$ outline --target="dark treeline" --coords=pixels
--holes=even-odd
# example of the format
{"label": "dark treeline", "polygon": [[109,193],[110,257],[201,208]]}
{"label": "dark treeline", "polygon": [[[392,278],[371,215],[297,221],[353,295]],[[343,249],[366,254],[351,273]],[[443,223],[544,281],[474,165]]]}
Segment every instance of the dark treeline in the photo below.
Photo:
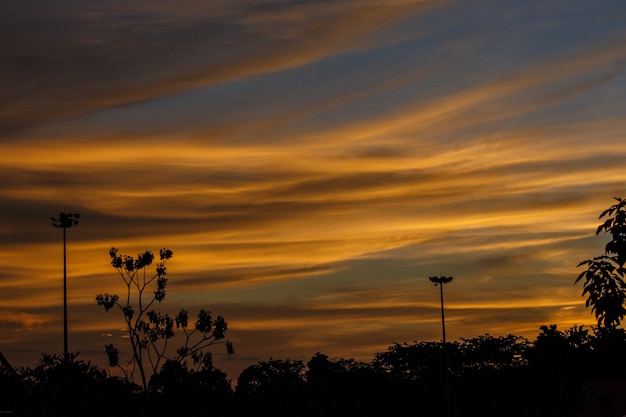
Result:
{"label": "dark treeline", "polygon": [[[201,370],[191,370],[184,363],[169,361],[149,379],[148,390],[123,378],[109,376],[107,371],[82,360],[74,353],[68,358],[44,354],[35,368],[12,368],[5,362],[0,369],[1,390],[0,411],[11,411],[18,416],[65,416],[69,415],[110,416],[209,416],[219,414],[262,416],[334,416],[411,414],[421,416],[552,416],[616,415],[618,405],[609,394],[597,400],[586,396],[586,387],[595,381],[620,380],[626,375],[626,336],[623,329],[573,327],[563,331],[551,325],[541,327],[535,341],[513,335],[496,337],[487,334],[445,344],[438,342],[421,342],[394,344],[385,351],[375,354],[371,362],[329,357],[319,352],[307,361],[270,358],[244,369],[233,386],[225,373],[214,367],[209,360]],[[590,414],[593,409],[604,414]]]}

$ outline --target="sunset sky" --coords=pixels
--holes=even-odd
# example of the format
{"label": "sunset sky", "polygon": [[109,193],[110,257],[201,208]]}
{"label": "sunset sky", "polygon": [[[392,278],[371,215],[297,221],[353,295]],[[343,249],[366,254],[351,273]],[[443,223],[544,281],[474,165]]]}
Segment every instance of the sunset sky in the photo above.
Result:
{"label": "sunset sky", "polygon": [[105,343],[113,343],[128,352],[119,311],[105,312],[95,304],[96,293],[122,293],[122,281],[108,262],[112,245],[127,255],[167,247],[175,253],[168,265],[168,294],[158,310],[174,313],[184,307],[194,314],[203,307],[226,318],[236,355],[226,356],[223,345],[213,348],[215,364],[234,381],[245,367],[273,358],[307,361],[316,353],[368,361],[394,343],[441,340],[440,296],[428,276],[454,276],[444,289],[447,340],[513,333],[534,340],[541,325],[556,324],[562,330],[595,322],[575,281],[579,262],[602,254],[608,237],[595,235],[599,214],[626,194],[626,2],[615,0],[476,0],[454,1],[369,0],[53,1],[0,1],[0,168],[2,175],[0,199],[0,351],[15,366],[34,366],[43,353],[63,353],[63,230],[52,227],[50,217],[62,212],[80,212],[80,225],[67,231],[69,349],[82,359],[106,366]]}

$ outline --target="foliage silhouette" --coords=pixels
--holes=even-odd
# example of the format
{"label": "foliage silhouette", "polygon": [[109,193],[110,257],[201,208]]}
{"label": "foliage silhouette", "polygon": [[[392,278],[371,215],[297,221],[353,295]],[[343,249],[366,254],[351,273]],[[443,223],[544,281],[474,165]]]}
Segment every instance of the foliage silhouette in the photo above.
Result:
{"label": "foliage silhouette", "polygon": [[168,415],[189,415],[197,413],[198,401],[208,406],[213,414],[229,411],[229,400],[233,393],[231,382],[225,373],[208,363],[200,370],[189,369],[186,364],[173,360],[166,360],[158,373],[151,376],[149,383],[150,397],[148,414],[153,415],[157,414]]}
{"label": "foliage silhouette", "polygon": [[530,348],[530,343],[526,338],[510,334],[506,336],[495,337],[488,334],[484,334],[471,339],[461,338],[462,342],[459,347],[460,360],[456,359],[464,371],[472,368],[482,370],[512,368],[520,367],[526,364],[526,359],[525,355]]}
{"label": "foliage silhouette", "polygon": [[[528,365],[525,356],[531,345],[525,338],[512,335],[497,337],[486,334],[470,339],[462,339],[456,342],[447,342],[448,363],[449,367],[451,408],[452,414],[461,413],[467,414],[471,410],[476,410],[481,416],[502,415],[503,405],[508,401],[517,401],[517,394],[504,386],[505,380],[509,387],[519,384],[528,377],[524,374]],[[438,416],[447,415],[446,407],[448,396],[446,389],[444,359],[441,342],[414,342],[413,344],[403,343],[395,343],[385,352],[377,353],[372,364],[375,371],[384,373],[399,391],[415,397],[415,392],[419,393],[419,408],[425,415]],[[482,403],[481,399],[489,392],[489,400]]]}
{"label": "foliage silhouette", "polygon": [[[389,347],[387,351],[376,353],[373,363],[373,366],[376,371],[388,374],[400,379],[411,381],[428,381],[439,380],[441,375],[441,370],[444,366],[444,359],[442,355],[441,342],[425,342],[403,343],[395,343]],[[447,342],[449,352],[451,360],[451,367],[453,370],[455,359],[458,356],[459,342]]]}
{"label": "foliage silhouette", "polygon": [[[105,293],[96,296],[96,303],[107,311],[117,306],[123,314],[132,354],[125,368],[119,364],[119,350],[111,344],[105,345],[110,367],[119,367],[132,382],[135,370],[139,372],[143,389],[148,390],[148,370],[152,376],[157,373],[164,361],[175,361],[187,365],[186,360],[191,359],[196,369],[212,369],[211,352],[203,350],[216,343],[225,343],[227,352],[233,353],[232,342],[224,340],[227,329],[227,323],[222,316],[213,317],[209,311],[203,309],[197,314],[197,319],[191,329],[187,310],[182,309],[174,318],[151,309],[154,304],[162,302],[166,294],[166,262],[174,255],[171,250],[164,248],[159,251],[160,260],[155,267],[155,273],[149,274],[147,270],[154,260],[154,256],[150,250],[138,254],[136,258],[126,255],[118,255],[118,248],[111,248],[109,252],[111,263],[122,279],[126,287],[126,293],[121,302],[118,295]],[[185,338],[184,342],[176,351],[175,356],[167,356],[168,343],[175,334],[174,327],[181,330]],[[146,290],[155,287],[151,296],[147,296]]]}
{"label": "foliage silhouette", "polygon": [[578,267],[585,265],[586,269],[579,274],[575,282],[583,281],[583,296],[587,295],[586,307],[590,307],[597,320],[598,326],[603,326],[610,329],[615,329],[620,323],[626,314],[626,289],[624,264],[626,260],[626,201],[615,196],[617,203],[600,213],[599,219],[608,218],[596,229],[596,235],[604,232],[611,235],[611,240],[605,245],[605,254],[579,263]]}
{"label": "foliage silhouette", "polygon": [[[394,380],[384,373],[376,372],[371,363],[341,358],[329,359],[327,355],[318,352],[308,361],[306,374],[307,390],[307,400],[305,404],[311,415],[318,416],[375,415],[391,415],[405,412],[406,408],[402,398],[413,398],[414,394],[403,389],[409,386],[405,381]],[[377,397],[385,401],[376,401]]]}
{"label": "foliage silhouette", "polygon": [[[52,416],[87,415],[98,417],[118,415],[117,407],[123,407],[132,404],[134,395],[139,389],[138,385],[133,384],[122,378],[109,377],[107,371],[90,363],[78,359],[78,354],[69,352],[68,356],[43,354],[36,368],[22,368],[20,372],[23,381],[31,393],[30,404],[27,409],[21,409],[19,414]],[[116,407],[102,407],[103,404],[110,404],[113,399]]]}
{"label": "foliage silhouette", "polygon": [[0,353],[0,413],[13,413],[18,412],[21,414],[34,414],[47,415],[47,412],[42,404],[35,403],[33,393],[24,381],[23,368],[21,372],[12,366],[2,353]]}
{"label": "foliage silhouette", "polygon": [[295,415],[299,414],[304,401],[305,385],[305,367],[302,360],[278,359],[271,358],[267,361],[261,361],[244,369],[238,377],[235,393],[235,397],[239,405],[238,414],[243,415],[272,416]]}
{"label": "foliage silhouette", "polygon": [[305,378],[304,364],[302,360],[276,359],[271,358],[267,361],[262,361],[248,367],[242,371],[237,381],[237,392],[243,394],[254,397],[265,395],[281,395],[285,390],[294,391],[300,389],[304,386]]}

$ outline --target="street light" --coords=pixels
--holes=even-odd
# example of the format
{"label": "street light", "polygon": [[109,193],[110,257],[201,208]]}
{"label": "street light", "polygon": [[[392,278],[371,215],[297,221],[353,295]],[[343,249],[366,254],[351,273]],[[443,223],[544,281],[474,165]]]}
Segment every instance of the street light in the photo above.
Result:
{"label": "street light", "polygon": [[75,213],[66,213],[60,212],[58,218],[50,217],[53,227],[63,228],[63,291],[64,313],[64,359],[69,360],[68,345],[68,332],[67,309],[67,285],[66,262],[66,229],[77,225],[81,214]]}
{"label": "street light", "polygon": [[444,284],[451,282],[453,279],[453,277],[449,277],[443,276],[439,277],[433,276],[428,279],[440,288],[441,310],[442,328],[443,344],[445,367],[444,371],[445,373],[446,395],[447,407],[447,416],[450,416],[450,395],[449,372],[449,365],[448,352],[446,344],[445,324],[444,307],[443,288]]}
{"label": "street light", "polygon": [[453,279],[453,277],[449,277],[443,276],[439,277],[433,276],[435,277],[429,277],[429,280],[435,284],[435,286],[439,286],[440,288],[441,309],[442,325],[443,340],[444,346],[446,342],[445,325],[444,307],[443,288],[443,284],[451,282]]}

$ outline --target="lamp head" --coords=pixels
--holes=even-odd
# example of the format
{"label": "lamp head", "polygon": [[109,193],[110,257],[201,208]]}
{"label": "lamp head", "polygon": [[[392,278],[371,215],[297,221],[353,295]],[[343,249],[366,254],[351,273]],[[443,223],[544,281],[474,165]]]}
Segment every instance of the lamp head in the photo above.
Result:
{"label": "lamp head", "polygon": [[66,213],[60,212],[58,218],[50,217],[52,221],[52,225],[55,227],[63,228],[67,228],[78,225],[78,220],[80,217],[80,213]]}
{"label": "lamp head", "polygon": [[432,276],[428,279],[432,282],[436,284],[443,284],[451,282],[453,279],[454,278],[450,276],[450,277],[443,276],[439,277],[435,276]]}

